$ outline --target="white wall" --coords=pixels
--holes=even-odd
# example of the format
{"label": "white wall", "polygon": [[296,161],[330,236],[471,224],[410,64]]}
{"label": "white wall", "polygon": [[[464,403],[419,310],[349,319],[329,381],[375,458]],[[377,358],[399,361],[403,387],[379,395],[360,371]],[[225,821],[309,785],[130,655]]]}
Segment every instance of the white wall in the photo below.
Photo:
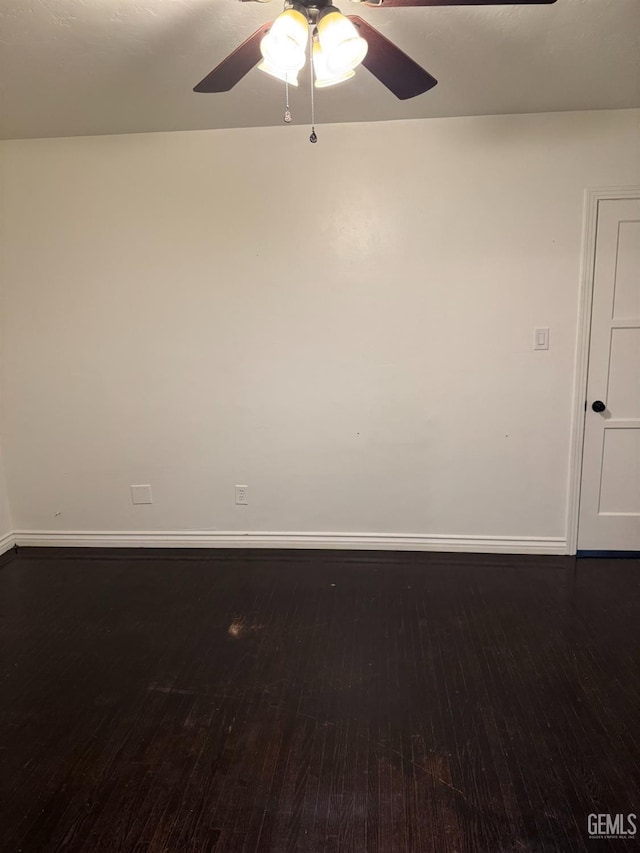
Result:
{"label": "white wall", "polygon": [[[4,282],[2,258],[2,231],[0,231],[0,554],[4,553],[13,543],[12,533],[13,529],[5,478],[3,445],[2,426],[4,422],[3,413],[4,366],[2,358],[3,342],[3,325],[1,321],[4,313]],[[0,205],[2,202],[3,192],[1,164],[0,160]]]}
{"label": "white wall", "polygon": [[0,446],[0,555],[12,545],[12,539],[11,535],[13,527],[6,488],[2,451]]}
{"label": "white wall", "polygon": [[[309,145],[307,127],[2,142],[5,403],[3,427],[6,473],[16,530],[156,530],[351,531],[482,536],[564,537],[584,188],[639,183],[638,111],[488,117],[319,127],[319,144]],[[154,505],[132,507],[129,485],[151,483]],[[532,352],[535,325],[551,326],[551,351]],[[250,506],[234,506],[235,483],[249,484]]]}

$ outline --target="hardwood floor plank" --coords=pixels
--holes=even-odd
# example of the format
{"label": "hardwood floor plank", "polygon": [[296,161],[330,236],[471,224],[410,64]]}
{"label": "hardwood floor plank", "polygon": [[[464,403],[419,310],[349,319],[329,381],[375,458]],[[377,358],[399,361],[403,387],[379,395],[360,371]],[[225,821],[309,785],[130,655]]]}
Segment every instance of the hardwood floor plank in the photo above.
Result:
{"label": "hardwood floor plank", "polygon": [[636,813],[640,798],[640,562],[550,557],[372,552],[170,551],[22,549],[0,566],[0,851],[127,853],[235,853],[493,853],[633,850],[639,839],[588,840],[588,813]]}

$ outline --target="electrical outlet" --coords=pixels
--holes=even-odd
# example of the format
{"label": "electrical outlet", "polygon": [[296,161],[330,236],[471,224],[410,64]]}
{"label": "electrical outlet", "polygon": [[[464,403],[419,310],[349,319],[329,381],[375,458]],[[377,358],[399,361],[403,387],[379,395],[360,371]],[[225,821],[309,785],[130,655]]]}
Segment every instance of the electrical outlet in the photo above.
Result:
{"label": "electrical outlet", "polygon": [[131,497],[133,505],[152,504],[151,485],[131,485]]}
{"label": "electrical outlet", "polygon": [[235,505],[248,505],[248,485],[235,485]]}

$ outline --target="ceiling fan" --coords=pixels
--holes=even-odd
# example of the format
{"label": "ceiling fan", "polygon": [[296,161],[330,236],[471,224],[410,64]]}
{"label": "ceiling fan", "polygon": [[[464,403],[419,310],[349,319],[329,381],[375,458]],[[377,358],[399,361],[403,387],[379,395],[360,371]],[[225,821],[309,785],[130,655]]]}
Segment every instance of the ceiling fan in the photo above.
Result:
{"label": "ceiling fan", "polygon": [[[313,64],[317,87],[331,86],[353,76],[355,67],[360,63],[400,100],[409,99],[427,91],[437,85],[437,80],[364,19],[354,15],[345,16],[328,0],[285,0],[283,13],[273,22],[265,23],[229,55],[194,88],[194,92],[213,93],[230,91],[256,64],[264,71],[292,85],[297,85],[297,73],[304,63],[306,45],[311,25]],[[557,0],[351,0],[369,7],[381,8],[436,6],[528,5],[551,4]]]}

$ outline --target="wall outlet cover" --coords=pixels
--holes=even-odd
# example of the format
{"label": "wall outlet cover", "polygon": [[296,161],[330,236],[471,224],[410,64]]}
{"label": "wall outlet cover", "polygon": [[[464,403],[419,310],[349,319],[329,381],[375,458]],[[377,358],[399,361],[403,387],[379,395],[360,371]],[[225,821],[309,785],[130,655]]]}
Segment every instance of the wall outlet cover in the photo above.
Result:
{"label": "wall outlet cover", "polygon": [[151,486],[147,484],[142,485],[131,485],[131,497],[133,505],[152,504]]}

